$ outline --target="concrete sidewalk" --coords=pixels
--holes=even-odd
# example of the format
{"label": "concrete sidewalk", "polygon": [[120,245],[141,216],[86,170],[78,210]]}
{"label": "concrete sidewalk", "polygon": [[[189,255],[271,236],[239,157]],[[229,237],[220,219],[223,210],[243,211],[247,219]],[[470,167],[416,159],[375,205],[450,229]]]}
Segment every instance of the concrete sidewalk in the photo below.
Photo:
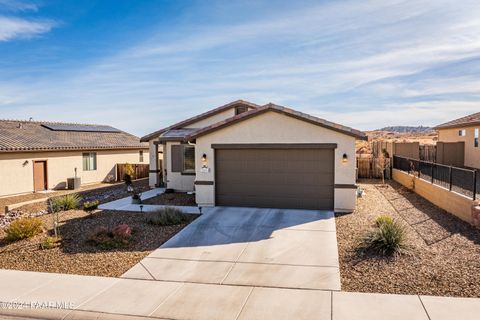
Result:
{"label": "concrete sidewalk", "polygon": [[197,319],[201,320],[230,319],[303,319],[348,320],[358,319],[381,320],[454,320],[477,320],[480,307],[480,299],[357,293],[259,287],[187,283],[82,276],[5,270],[0,270],[0,319],[123,319],[127,320],[151,318],[162,319]]}

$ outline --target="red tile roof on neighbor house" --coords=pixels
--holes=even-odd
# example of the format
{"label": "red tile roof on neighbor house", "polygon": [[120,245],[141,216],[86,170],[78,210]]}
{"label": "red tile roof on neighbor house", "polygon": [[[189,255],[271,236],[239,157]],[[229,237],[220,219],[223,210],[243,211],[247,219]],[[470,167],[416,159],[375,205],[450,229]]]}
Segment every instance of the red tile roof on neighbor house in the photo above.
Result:
{"label": "red tile roof on neighbor house", "polygon": [[142,142],[146,142],[161,135],[163,133],[169,130],[174,129],[180,129],[191,124],[204,119],[240,105],[244,105],[250,108],[254,108],[254,109],[259,107],[259,105],[243,100],[237,100],[221,106],[203,113],[195,116],[174,124],[170,126],[156,131],[144,136],[139,140]]}
{"label": "red tile roof on neighbor house", "polygon": [[476,125],[480,125],[480,112],[450,121],[439,125],[433,128],[436,129],[441,129],[454,128],[471,126]]}
{"label": "red tile roof on neighbor house", "polygon": [[277,112],[303,121],[345,134],[360,139],[367,139],[367,136],[363,132],[338,124],[288,108],[271,103],[268,104],[253,110],[248,111],[216,123],[199,130],[194,131],[185,137],[186,140],[194,139],[201,136],[230,125],[250,118],[269,111]]}
{"label": "red tile roof on neighbor house", "polygon": [[7,152],[59,151],[68,150],[97,150],[106,149],[110,150],[121,149],[148,149],[148,144],[140,142],[138,137],[109,126],[51,122],[12,120],[0,120],[0,153]]}

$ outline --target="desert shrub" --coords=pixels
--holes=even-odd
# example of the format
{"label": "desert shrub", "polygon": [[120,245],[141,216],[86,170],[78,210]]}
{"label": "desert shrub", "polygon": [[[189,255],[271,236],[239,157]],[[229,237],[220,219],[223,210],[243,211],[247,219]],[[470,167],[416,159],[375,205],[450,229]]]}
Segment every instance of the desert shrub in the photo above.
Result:
{"label": "desert shrub", "polygon": [[125,173],[123,177],[123,179],[126,185],[128,186],[132,184],[132,179],[130,175]]}
{"label": "desert shrub", "polygon": [[133,165],[129,163],[126,163],[124,167],[124,180],[127,185],[132,183],[132,179],[135,179],[135,170]]}
{"label": "desert shrub", "polygon": [[398,255],[402,254],[408,251],[408,246],[406,242],[406,231],[404,227],[392,218],[387,216],[388,218],[377,219],[376,226],[365,235],[362,239],[358,249],[362,252],[368,251],[385,256]]}
{"label": "desert shrub", "polygon": [[36,218],[32,218],[26,217],[27,218],[22,218],[15,220],[5,229],[6,237],[7,241],[15,241],[27,238],[30,238],[42,232],[43,230],[43,224],[40,219]]}
{"label": "desert shrub", "polygon": [[91,212],[97,209],[99,204],[99,201],[97,200],[93,201],[88,201],[83,203],[83,207],[84,211],[89,212]]}
{"label": "desert shrub", "polygon": [[108,250],[123,247],[129,244],[131,236],[132,231],[130,227],[126,224],[122,224],[115,227],[111,230],[105,227],[101,227],[96,230],[90,237],[89,241],[93,243],[98,247],[104,250]]}
{"label": "desert shrub", "polygon": [[60,244],[60,240],[62,240],[58,237],[46,237],[40,244],[40,249],[44,250],[51,249],[56,247]]}
{"label": "desert shrub", "polygon": [[176,208],[170,207],[165,207],[155,211],[146,213],[147,217],[147,222],[154,225],[166,226],[170,225],[174,225],[183,223],[189,220],[188,215],[183,213],[182,211]]}
{"label": "desert shrub", "polygon": [[128,239],[131,237],[132,231],[130,227],[126,224],[121,224],[112,229],[112,233],[113,237],[119,239]]}
{"label": "desert shrub", "polygon": [[388,215],[381,215],[377,217],[375,221],[376,226],[379,227],[384,224],[392,224],[394,222],[392,217]]}
{"label": "desert shrub", "polygon": [[75,209],[79,206],[81,199],[81,198],[78,194],[74,193],[70,194],[69,194],[51,199],[51,210],[54,212],[64,211],[68,210]]}

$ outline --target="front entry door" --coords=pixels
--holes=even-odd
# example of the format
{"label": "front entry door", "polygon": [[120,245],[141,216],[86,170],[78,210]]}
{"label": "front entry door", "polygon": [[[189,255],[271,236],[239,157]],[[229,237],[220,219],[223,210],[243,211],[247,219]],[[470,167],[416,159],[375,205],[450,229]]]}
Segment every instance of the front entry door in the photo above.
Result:
{"label": "front entry door", "polygon": [[33,163],[34,177],[34,192],[46,190],[47,188],[47,170],[46,161],[34,161]]}

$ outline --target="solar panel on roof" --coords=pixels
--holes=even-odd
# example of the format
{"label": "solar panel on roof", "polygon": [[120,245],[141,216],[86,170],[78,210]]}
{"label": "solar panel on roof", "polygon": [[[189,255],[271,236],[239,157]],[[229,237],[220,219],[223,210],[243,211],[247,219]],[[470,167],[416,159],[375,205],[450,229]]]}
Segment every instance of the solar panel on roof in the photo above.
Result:
{"label": "solar panel on roof", "polygon": [[42,126],[51,130],[56,131],[65,131],[88,132],[121,132],[121,131],[117,129],[110,126],[100,125],[85,125],[65,124],[42,124]]}

